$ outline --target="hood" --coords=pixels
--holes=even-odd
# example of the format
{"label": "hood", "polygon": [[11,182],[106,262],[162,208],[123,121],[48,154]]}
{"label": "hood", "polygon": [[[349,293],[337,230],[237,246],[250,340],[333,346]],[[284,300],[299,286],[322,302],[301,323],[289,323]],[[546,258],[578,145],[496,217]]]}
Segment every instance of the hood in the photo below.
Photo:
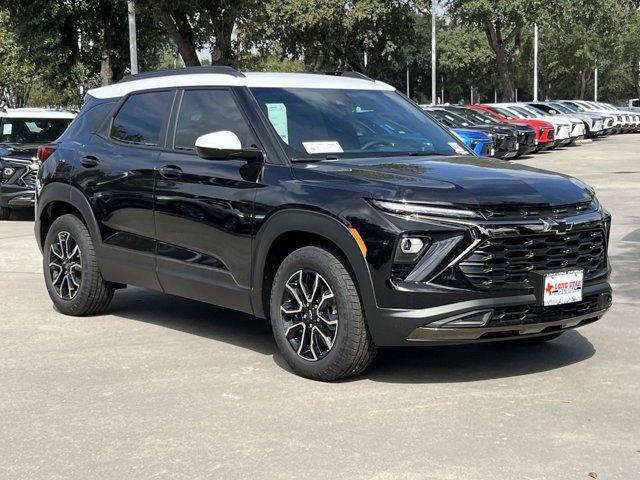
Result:
{"label": "hood", "polygon": [[4,144],[0,143],[0,157],[9,157],[26,160],[35,161],[39,144]]}
{"label": "hood", "polygon": [[465,128],[452,128],[451,130],[460,135],[473,139],[483,140],[488,141],[492,139],[489,135],[478,130]]}
{"label": "hood", "polygon": [[404,157],[322,161],[303,165],[293,164],[294,175],[301,180],[315,180],[324,184],[359,192],[365,197],[446,205],[456,205],[472,207],[505,206],[547,206],[566,205],[590,201],[593,194],[589,187],[580,181],[561,174],[532,168],[523,165],[468,155],[457,157]]}
{"label": "hood", "polygon": [[478,130],[483,132],[496,134],[507,135],[515,135],[514,127],[503,126],[491,125],[475,125],[469,128],[473,130]]}

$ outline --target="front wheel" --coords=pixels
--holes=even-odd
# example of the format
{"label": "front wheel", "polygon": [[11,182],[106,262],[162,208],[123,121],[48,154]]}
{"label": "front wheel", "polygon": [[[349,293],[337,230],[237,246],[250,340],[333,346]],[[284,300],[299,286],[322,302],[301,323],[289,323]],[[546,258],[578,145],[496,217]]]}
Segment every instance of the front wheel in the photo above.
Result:
{"label": "front wheel", "polygon": [[107,307],[113,297],[114,286],[103,279],[98,266],[93,240],[87,228],[81,220],[75,215],[68,214],[60,217],[55,220],[46,235],[43,252],[43,267],[46,285],[49,295],[57,309],[63,314],[78,316],[98,313]]}
{"label": "front wheel", "polygon": [[270,299],[270,312],[273,333],[280,351],[288,365],[299,375],[316,380],[328,381],[355,375],[363,371],[373,359],[377,350],[367,328],[359,295],[352,277],[340,259],[330,250],[319,247],[304,247],[290,254],[281,264],[275,276]]}

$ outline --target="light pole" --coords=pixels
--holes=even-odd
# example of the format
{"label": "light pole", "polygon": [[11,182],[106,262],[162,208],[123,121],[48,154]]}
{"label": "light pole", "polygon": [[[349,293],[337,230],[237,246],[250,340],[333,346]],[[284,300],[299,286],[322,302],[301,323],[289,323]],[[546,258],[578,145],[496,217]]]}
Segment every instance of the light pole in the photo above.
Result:
{"label": "light pole", "polygon": [[137,45],[136,32],[136,28],[135,7],[134,0],[128,0],[128,14],[129,34],[130,52],[131,74],[136,75],[138,72]]}
{"label": "light pole", "polygon": [[536,102],[538,101],[538,28],[537,23],[534,26],[534,68],[533,91],[533,101]]}
{"label": "light pole", "polygon": [[432,14],[431,43],[431,79],[432,83],[431,88],[431,92],[432,104],[436,104],[436,0],[432,0],[431,3]]}
{"label": "light pole", "polygon": [[598,100],[598,71],[597,62],[596,65],[594,72],[594,101],[597,102]]}

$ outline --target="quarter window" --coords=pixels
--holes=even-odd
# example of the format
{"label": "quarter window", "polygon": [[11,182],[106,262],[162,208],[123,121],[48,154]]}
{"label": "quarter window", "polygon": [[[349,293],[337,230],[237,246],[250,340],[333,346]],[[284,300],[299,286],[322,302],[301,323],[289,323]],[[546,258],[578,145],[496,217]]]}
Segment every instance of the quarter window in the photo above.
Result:
{"label": "quarter window", "polygon": [[183,95],[176,128],[174,148],[184,150],[194,150],[196,139],[204,134],[226,130],[231,131],[237,135],[244,149],[256,145],[256,141],[251,129],[232,96],[228,90],[211,90],[199,89],[197,90],[186,90]]}
{"label": "quarter window", "polygon": [[164,120],[168,116],[174,94],[171,90],[136,94],[129,97],[114,118],[111,129],[111,137],[129,143],[153,146],[157,146],[160,142],[160,135]]}

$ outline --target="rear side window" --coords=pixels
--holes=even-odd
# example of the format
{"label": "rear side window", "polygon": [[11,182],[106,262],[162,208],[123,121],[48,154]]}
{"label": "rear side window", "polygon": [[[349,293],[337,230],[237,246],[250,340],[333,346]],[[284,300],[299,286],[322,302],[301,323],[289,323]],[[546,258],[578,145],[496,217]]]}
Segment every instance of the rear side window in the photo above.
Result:
{"label": "rear side window", "polygon": [[169,113],[174,95],[173,91],[161,91],[157,92],[150,92],[131,95],[120,109],[114,119],[111,128],[111,137],[125,142],[150,146],[157,146],[160,142],[160,136],[163,124]]}
{"label": "rear side window", "polygon": [[177,122],[175,135],[174,148],[184,150],[194,150],[196,139],[205,134],[226,130],[231,131],[237,135],[243,148],[247,148],[257,144],[249,125],[245,119],[231,94],[228,90],[213,90],[199,89],[197,90],[186,90],[183,95]]}

